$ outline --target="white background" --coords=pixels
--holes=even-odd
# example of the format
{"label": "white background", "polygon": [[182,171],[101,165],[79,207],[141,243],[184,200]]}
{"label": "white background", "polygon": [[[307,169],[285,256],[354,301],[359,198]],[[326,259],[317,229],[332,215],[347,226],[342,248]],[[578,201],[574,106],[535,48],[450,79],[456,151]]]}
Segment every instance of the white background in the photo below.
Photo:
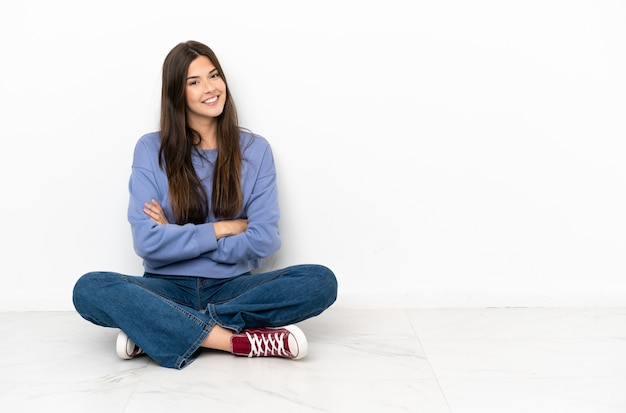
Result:
{"label": "white background", "polygon": [[210,45],[221,60],[244,126],[266,137],[272,145],[277,164],[282,212],[283,249],[265,264],[269,268],[299,263],[321,263],[334,269],[341,285],[338,305],[445,307],[492,306],[626,305],[626,163],[626,8],[623,1],[484,1],[179,1],[175,2],[0,0],[0,122],[1,252],[0,310],[70,310],[73,284],[82,273],[98,269],[141,275],[141,262],[133,252],[126,215],[128,180],[133,147],[140,135],[158,128],[161,65],[167,52],[180,41],[195,39]]}

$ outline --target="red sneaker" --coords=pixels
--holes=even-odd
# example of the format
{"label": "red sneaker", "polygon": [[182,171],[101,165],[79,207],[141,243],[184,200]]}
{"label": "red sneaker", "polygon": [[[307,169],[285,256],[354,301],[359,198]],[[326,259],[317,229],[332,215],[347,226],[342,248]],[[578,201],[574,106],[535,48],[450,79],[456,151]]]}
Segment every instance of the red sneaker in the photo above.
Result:
{"label": "red sneaker", "polygon": [[239,356],[256,357],[269,357],[267,356],[282,357],[292,359],[301,359],[307,354],[307,341],[305,336],[301,329],[294,325],[290,325],[285,327],[273,328],[258,328],[246,329],[232,336],[231,341],[232,353]]}

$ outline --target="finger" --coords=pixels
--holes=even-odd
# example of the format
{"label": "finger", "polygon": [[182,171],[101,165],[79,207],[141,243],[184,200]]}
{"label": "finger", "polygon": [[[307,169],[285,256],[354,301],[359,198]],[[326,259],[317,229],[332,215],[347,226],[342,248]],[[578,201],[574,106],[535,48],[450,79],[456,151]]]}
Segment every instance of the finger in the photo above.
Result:
{"label": "finger", "polygon": [[159,215],[153,214],[147,214],[152,221],[158,224],[167,224],[167,222],[164,218]]}
{"label": "finger", "polygon": [[158,214],[157,212],[152,210],[149,208],[144,208],[144,213],[152,217],[158,216]]}
{"label": "finger", "polygon": [[146,210],[143,211],[148,215],[151,220],[159,224],[167,224],[168,222],[164,215],[146,209]]}
{"label": "finger", "polygon": [[163,225],[167,223],[162,221],[163,220],[152,218],[150,218],[152,221],[160,225]]}

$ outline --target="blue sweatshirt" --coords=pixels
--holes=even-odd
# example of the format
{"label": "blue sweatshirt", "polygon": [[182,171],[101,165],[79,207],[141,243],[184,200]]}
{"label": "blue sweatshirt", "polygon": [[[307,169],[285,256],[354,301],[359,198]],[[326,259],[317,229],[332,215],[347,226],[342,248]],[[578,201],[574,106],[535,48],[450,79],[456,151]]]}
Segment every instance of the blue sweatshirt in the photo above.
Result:
{"label": "blue sweatshirt", "polygon": [[[131,225],[134,249],[143,260],[145,271],[154,274],[195,276],[211,278],[227,278],[244,273],[259,267],[262,259],[276,252],[281,246],[279,230],[279,211],[277,195],[275,166],[270,145],[263,137],[242,131],[240,135],[240,145],[243,156],[242,175],[243,209],[236,218],[248,218],[247,230],[243,233],[217,240],[212,222],[217,221],[212,212],[204,224],[171,224],[175,221],[169,197],[166,173],[159,167],[158,156],[160,145],[160,134],[156,132],[143,135],[136,144],[129,186],[130,197],[128,211],[128,219]],[[200,150],[203,156],[193,153],[193,164],[207,191],[209,198],[212,191],[212,179],[214,164],[217,157],[217,150]],[[160,225],[151,220],[144,212],[144,203],[156,199],[163,209],[170,224]]]}

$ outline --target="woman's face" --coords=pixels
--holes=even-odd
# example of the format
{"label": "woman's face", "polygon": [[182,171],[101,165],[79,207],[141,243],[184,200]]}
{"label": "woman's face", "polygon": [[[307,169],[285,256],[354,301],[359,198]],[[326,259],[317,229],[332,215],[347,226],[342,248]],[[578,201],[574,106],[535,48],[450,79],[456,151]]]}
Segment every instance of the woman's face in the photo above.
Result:
{"label": "woman's face", "polygon": [[212,121],[220,115],[223,111],[227,95],[226,92],[226,85],[221,75],[211,61],[206,56],[200,56],[191,62],[188,69],[185,90],[187,109],[187,121],[191,124],[198,122],[205,123],[208,121]]}

